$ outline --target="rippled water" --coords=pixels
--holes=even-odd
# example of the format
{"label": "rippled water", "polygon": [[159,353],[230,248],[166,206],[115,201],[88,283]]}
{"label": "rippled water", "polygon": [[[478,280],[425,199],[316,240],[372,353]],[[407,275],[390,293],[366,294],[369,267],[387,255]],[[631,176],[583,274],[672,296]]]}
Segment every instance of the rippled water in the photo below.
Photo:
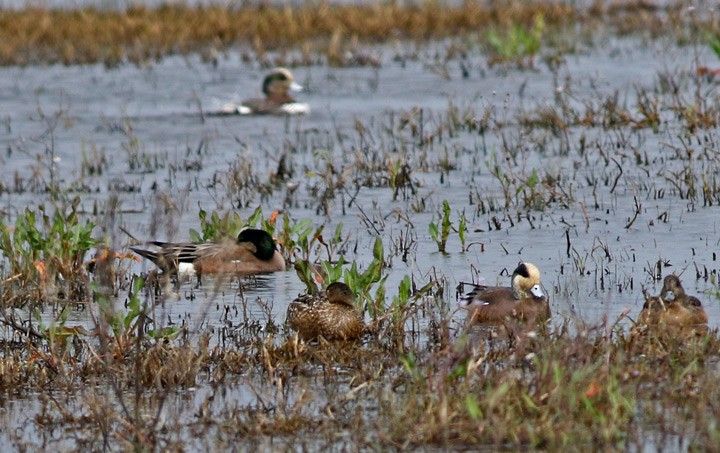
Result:
{"label": "rippled water", "polygon": [[[75,183],[90,190],[80,194],[85,213],[104,206],[113,194],[121,199],[120,217],[112,233],[119,245],[129,241],[116,227],[122,226],[141,239],[188,240],[188,229],[198,227],[198,209],[236,210],[246,218],[260,205],[266,215],[283,208],[287,187],[265,197],[247,191],[239,208],[222,183],[230,165],[247,160],[263,182],[286,150],[298,189],[286,211],[295,222],[307,218],[331,231],[341,222],[352,246],[345,260],[369,264],[373,238],[378,230],[387,249],[409,226],[398,213],[407,214],[416,244],[405,263],[399,256],[392,257],[386,286],[391,297],[404,276],[413,275],[420,283],[439,276],[447,286],[446,299],[455,308],[454,289],[459,282],[473,280],[473,266],[487,282],[507,282],[500,272],[513,269],[521,258],[540,266],[556,322],[566,318],[594,322],[606,315],[614,318],[627,309],[634,317],[643,305],[642,286],[656,294],[660,288],[650,275],[659,259],[673,265],[664,272],[681,272],[687,292],[698,294],[708,310],[711,328],[720,325],[720,306],[708,293],[712,282],[695,278],[696,268],[717,272],[718,209],[682,199],[666,176],[683,166],[674,149],[683,149],[684,138],[672,112],[664,112],[660,130],[624,128],[611,130],[576,126],[555,137],[550,130],[521,128],[514,119],[517,112],[554,104],[558,92],[572,105],[581,106],[617,95],[618,102],[635,112],[636,88],[657,88],[660,74],[681,75],[693,69],[694,53],[668,45],[609,40],[603,47],[567,56],[555,87],[552,73],[540,62],[537,71],[489,70],[479,56],[446,64],[449,78],[442,77],[442,54],[447,42],[418,49],[408,44],[372,49],[384,61],[381,69],[312,67],[294,69],[296,80],[307,88],[296,97],[313,108],[308,117],[209,117],[200,114],[218,109],[223,103],[257,95],[265,70],[243,63],[238,53],[227,54],[216,68],[193,57],[171,57],[148,68],[125,67],[108,71],[100,66],[0,68],[0,130],[2,183],[11,188],[16,175],[28,184],[34,173],[46,174],[47,148],[53,148],[57,173],[63,187]],[[189,323],[192,327],[224,325],[224,307],[240,308],[245,301],[253,317],[264,317],[260,302],[270,305],[275,322],[282,323],[288,302],[304,290],[293,270],[246,281],[241,296],[235,283],[218,294],[207,284],[191,300],[189,284],[159,308],[157,318]],[[393,200],[389,187],[361,187],[352,205],[343,207],[340,197],[331,201],[329,215],[323,215],[311,188],[323,185],[316,172],[325,168],[327,159],[349,171],[360,155],[407,159],[418,193]],[[535,170],[560,174],[575,198],[567,207],[556,203],[542,211],[512,208],[509,214],[478,212],[470,194],[502,204],[502,188],[487,166],[506,141],[520,144],[516,163],[502,166],[525,176]],[[401,127],[402,117],[415,108],[422,108],[425,133],[436,130],[452,104],[462,111],[491,112],[505,124],[503,128],[446,135],[431,146],[422,146]],[[447,256],[439,253],[427,230],[430,221],[438,221],[443,199],[449,201],[455,226],[463,210],[468,218],[468,243],[477,243],[463,253],[457,234],[451,235]],[[0,207],[10,223],[22,208],[49,202],[45,194],[29,192],[0,194]],[[176,218],[152,234],[152,208],[159,196],[178,207]],[[82,155],[103,154],[110,164],[101,176],[81,176]],[[695,149],[703,149],[702,139],[717,144],[717,130],[708,130],[688,140]],[[648,158],[650,172],[634,164],[633,150]],[[148,164],[130,169],[131,148]],[[600,148],[619,163],[604,163],[592,147]],[[707,99],[717,99],[717,85],[703,85]],[[87,322],[87,312],[80,310],[71,314],[72,322]],[[440,162],[446,155],[454,169],[441,174]],[[637,202],[642,205],[638,218],[626,229]],[[700,160],[694,164],[699,171],[718,162]],[[425,210],[417,213],[412,207],[424,199]],[[136,272],[152,268],[143,262],[132,269]],[[464,312],[456,312],[456,326],[463,322]],[[48,135],[55,113],[63,113]],[[499,230],[492,228],[494,216],[502,224]],[[693,88],[686,82],[680,89],[689,94]],[[129,185],[139,189],[131,192],[118,190]],[[350,186],[345,202],[355,193]],[[461,64],[470,70],[463,78]],[[667,212],[667,223],[657,219]]]}
{"label": "rippled water", "polygon": [[[385,59],[382,69],[309,67],[295,69],[296,79],[307,88],[297,98],[313,107],[307,117],[202,117],[199,112],[214,111],[225,102],[258,94],[264,70],[243,64],[235,53],[227,56],[216,69],[193,58],[171,58],[152,67],[107,70],[99,66],[0,69],[0,89],[2,110],[3,182],[10,187],[15,174],[29,182],[33,171],[42,172],[43,154],[50,143],[47,124],[56,112],[64,112],[51,134],[61,187],[79,181],[91,191],[80,195],[86,213],[107,202],[111,193],[120,196],[122,214],[118,223],[140,238],[187,241],[189,228],[198,228],[198,208],[228,210],[234,206],[220,182],[233,162],[250,159],[253,171],[264,181],[285,149],[291,149],[290,160],[299,188],[289,214],[293,220],[309,219],[331,231],[338,222],[359,246],[358,255],[346,258],[368,263],[373,230],[360,221],[363,212],[376,223],[387,248],[407,225],[392,213],[398,210],[410,216],[418,244],[407,264],[394,257],[387,286],[394,289],[402,277],[412,273],[419,278],[434,270],[440,271],[450,287],[471,279],[471,264],[490,282],[496,281],[501,270],[513,268],[520,258],[539,264],[546,287],[553,287],[553,312],[595,321],[605,314],[616,315],[625,309],[640,310],[642,284],[657,291],[647,272],[659,259],[671,261],[673,272],[681,271],[688,291],[703,292],[711,286],[704,280],[695,280],[695,267],[714,269],[713,253],[717,250],[717,207],[703,208],[673,195],[671,184],[663,176],[647,175],[628,163],[632,146],[658,163],[657,174],[673,167],[671,146],[679,147],[678,126],[666,121],[657,132],[625,128],[626,146],[614,149],[621,133],[597,128],[572,127],[566,137],[556,138],[546,130],[530,131],[511,125],[516,111],[552,104],[555,91],[551,73],[543,67],[531,72],[488,70],[480,60],[466,60],[470,76],[463,79],[458,62],[448,63],[449,81],[439,76],[432,53],[443,49],[441,44],[419,52],[418,60],[393,56],[415,54],[415,49],[402,46],[375,50]],[[613,42],[606,49],[567,57],[567,67],[560,70],[560,81],[577,105],[617,93],[620,104],[633,105],[636,87],[654,87],[660,73],[688,70],[693,66],[690,53],[680,49]],[[560,174],[569,180],[576,200],[567,208],[555,206],[542,212],[512,209],[514,217],[529,215],[535,220],[510,223],[501,213],[479,214],[469,202],[471,191],[502,203],[501,188],[486,166],[503,141],[524,143],[515,171],[562,169]],[[318,205],[310,190],[319,180],[312,172],[325,167],[324,156],[347,169],[364,146],[364,152],[401,157],[393,148],[403,147],[410,167],[430,169],[411,173],[418,184],[418,195],[394,201],[388,187],[360,189],[354,205],[342,209],[339,199],[332,201],[331,216],[317,215]],[[414,108],[423,108],[427,130],[436,128],[451,102],[462,110],[471,109],[478,115],[490,110],[510,124],[496,132],[458,134],[424,150],[408,140],[406,131],[395,133],[396,143],[376,132],[393,117],[398,130],[399,118]],[[441,255],[430,239],[426,225],[438,219],[442,200],[450,201],[455,226],[462,210],[469,219],[468,243],[483,243],[461,254],[458,236],[451,235],[447,255]],[[273,282],[257,289],[257,295],[272,300],[274,313],[281,318],[288,301],[303,289],[293,271],[265,277]],[[584,162],[578,151],[581,136],[612,154],[626,167],[612,194],[607,186],[590,187],[587,178],[604,174],[611,183],[619,173],[612,163]],[[151,207],[159,193],[170,198],[181,212],[177,222],[151,236]],[[44,202],[42,193],[2,193],[0,205],[11,219],[18,210]],[[267,215],[282,206],[285,188],[264,199],[248,192],[239,211],[245,218],[259,205]],[[93,151],[105,155],[109,169],[100,176],[80,178],[81,162]],[[203,303],[181,299],[169,311],[194,312]],[[442,155],[447,154],[455,168],[445,177],[435,170]],[[139,159],[152,162],[131,170],[128,163],[133,142]],[[634,195],[642,205],[642,212],[631,228],[624,228],[634,211]],[[588,275],[578,276],[573,262],[585,259]],[[720,320],[715,303],[707,303],[713,326]],[[426,200],[426,211],[415,213],[411,205],[419,199]],[[490,230],[492,216],[503,219],[501,231]],[[370,132],[364,143],[356,130],[358,122]],[[576,253],[566,254],[566,229]],[[113,190],[125,184],[140,189],[131,193]],[[598,247],[607,247],[610,258],[599,259]],[[653,199],[653,190],[666,189],[664,199]],[[663,212],[668,212],[668,223],[655,220]],[[128,242],[121,232],[114,231],[120,243]],[[585,225],[584,205],[590,222]]]}

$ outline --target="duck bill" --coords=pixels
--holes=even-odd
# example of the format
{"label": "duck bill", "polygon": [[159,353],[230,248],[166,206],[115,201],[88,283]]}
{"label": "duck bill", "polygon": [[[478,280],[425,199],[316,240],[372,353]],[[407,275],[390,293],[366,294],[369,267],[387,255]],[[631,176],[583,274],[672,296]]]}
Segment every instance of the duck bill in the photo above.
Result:
{"label": "duck bill", "polygon": [[547,299],[547,297],[546,293],[540,284],[537,284],[530,288],[530,293],[531,293],[533,297],[541,299]]}
{"label": "duck bill", "polygon": [[304,90],[304,87],[301,85],[295,82],[292,82],[290,85],[289,89],[292,91],[296,92],[300,92]]}

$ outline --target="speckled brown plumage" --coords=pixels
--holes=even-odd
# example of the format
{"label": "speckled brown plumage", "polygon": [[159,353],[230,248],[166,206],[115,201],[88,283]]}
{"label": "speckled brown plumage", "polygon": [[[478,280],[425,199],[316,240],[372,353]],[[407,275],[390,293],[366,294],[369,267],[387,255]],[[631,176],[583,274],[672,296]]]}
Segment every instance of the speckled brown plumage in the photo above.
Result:
{"label": "speckled brown plumage", "polygon": [[354,340],[360,337],[365,328],[362,315],[354,306],[355,298],[349,287],[345,283],[337,282],[328,286],[327,290],[314,294],[309,294],[301,296],[291,302],[288,308],[286,322],[292,329],[297,331],[300,338],[306,340],[310,340],[322,337],[328,340]]}

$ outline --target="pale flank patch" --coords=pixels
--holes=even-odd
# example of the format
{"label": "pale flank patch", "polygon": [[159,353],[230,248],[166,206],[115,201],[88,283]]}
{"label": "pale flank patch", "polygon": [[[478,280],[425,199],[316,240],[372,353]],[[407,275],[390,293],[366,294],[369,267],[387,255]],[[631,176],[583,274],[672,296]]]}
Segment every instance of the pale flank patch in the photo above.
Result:
{"label": "pale flank patch", "polygon": [[464,308],[472,309],[473,308],[477,308],[488,305],[490,304],[487,301],[477,300],[473,298],[464,298],[459,301],[459,307]]}
{"label": "pale flank patch", "polygon": [[189,263],[181,262],[179,263],[178,264],[178,275],[183,276],[191,276],[196,274],[196,272],[193,263]]}
{"label": "pale flank patch", "polygon": [[246,106],[242,105],[237,105],[236,108],[236,113],[242,115],[248,115],[253,113],[252,109]]}
{"label": "pale flank patch", "polygon": [[280,109],[282,113],[289,115],[300,115],[309,114],[310,110],[309,104],[305,103],[300,103],[294,102],[296,103],[291,103],[283,104]]}
{"label": "pale flank patch", "polygon": [[240,115],[244,115],[253,114],[252,110],[248,107],[240,104],[230,103],[225,103],[220,109],[218,113],[223,114],[230,115],[234,115],[238,114]]}

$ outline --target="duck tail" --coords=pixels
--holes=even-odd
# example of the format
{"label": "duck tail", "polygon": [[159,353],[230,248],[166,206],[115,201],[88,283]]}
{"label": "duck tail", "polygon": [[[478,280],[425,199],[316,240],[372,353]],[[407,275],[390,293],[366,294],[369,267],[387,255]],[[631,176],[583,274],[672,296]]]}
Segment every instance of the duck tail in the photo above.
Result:
{"label": "duck tail", "polygon": [[[130,250],[144,258],[148,259],[153,262],[157,263],[160,258],[160,254],[156,251],[152,251],[135,246],[130,246]],[[153,243],[149,244],[157,245]]]}

